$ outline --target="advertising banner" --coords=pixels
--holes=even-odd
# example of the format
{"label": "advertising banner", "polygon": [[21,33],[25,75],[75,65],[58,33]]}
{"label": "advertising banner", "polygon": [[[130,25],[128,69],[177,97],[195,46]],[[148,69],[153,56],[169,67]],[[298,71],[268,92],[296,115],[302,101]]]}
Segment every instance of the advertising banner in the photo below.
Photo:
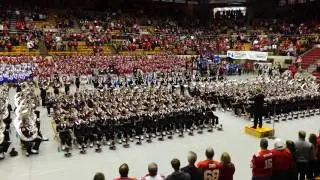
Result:
{"label": "advertising banner", "polygon": [[227,57],[234,59],[240,59],[253,60],[262,61],[266,61],[268,57],[268,53],[266,52],[250,51],[227,51]]}

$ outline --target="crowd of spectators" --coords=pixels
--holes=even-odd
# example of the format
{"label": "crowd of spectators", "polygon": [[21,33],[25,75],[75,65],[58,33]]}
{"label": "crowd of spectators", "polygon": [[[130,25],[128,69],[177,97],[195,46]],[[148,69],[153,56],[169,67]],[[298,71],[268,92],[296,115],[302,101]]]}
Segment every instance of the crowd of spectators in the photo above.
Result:
{"label": "crowd of spectators", "polygon": [[34,76],[49,77],[53,76],[56,73],[64,75],[88,75],[92,74],[96,70],[105,70],[112,66],[117,73],[122,74],[131,74],[134,69],[139,69],[144,72],[154,72],[158,71],[163,72],[168,72],[173,70],[177,70],[185,68],[186,63],[186,59],[175,56],[167,55],[159,55],[151,57],[145,56],[82,56],[81,55],[77,56],[53,57],[53,59],[47,59],[46,57],[36,56],[28,56],[8,57],[4,56],[0,58],[0,63],[12,64],[31,63],[37,65],[37,69],[34,73]]}
{"label": "crowd of spectators", "polygon": [[[318,136],[315,134],[310,134],[308,140],[306,140],[306,132],[302,131],[299,131],[298,140],[294,141],[289,140],[285,142],[280,139],[276,139],[273,148],[269,148],[268,140],[264,138],[260,140],[260,145],[261,151],[254,154],[251,161],[252,175],[252,180],[292,180],[297,179],[301,180],[310,179],[314,179],[320,175],[320,131]],[[212,147],[208,147],[205,152],[206,159],[197,163],[197,153],[190,151],[188,154],[188,164],[181,168],[179,159],[175,158],[171,160],[171,164],[173,171],[172,173],[166,176],[158,172],[158,165],[153,162],[148,165],[148,170],[147,175],[137,178],[129,176],[129,167],[126,163],[119,166],[119,177],[114,178],[114,180],[197,180],[209,179],[226,180],[232,180],[236,169],[235,165],[232,163],[230,154],[226,152],[221,153],[220,161],[214,160],[215,152]],[[104,174],[100,172],[95,174],[94,180],[105,180]]]}
{"label": "crowd of spectators", "polygon": [[23,32],[25,31],[34,30],[42,27],[36,27],[35,21],[42,21],[47,19],[47,13],[42,10],[35,8],[36,9],[28,10],[29,11],[24,10],[20,10],[18,9],[14,12],[17,18],[16,25],[16,29]]}
{"label": "crowd of spectators", "polygon": [[[152,50],[156,47],[160,47],[161,49],[174,52],[178,54],[200,54],[204,51],[209,49],[213,52],[222,54],[231,49],[242,50],[244,49],[244,44],[249,44],[250,50],[264,51],[273,52],[274,54],[287,55],[295,55],[303,52],[312,46],[312,44],[319,43],[319,22],[310,22],[296,24],[281,22],[278,20],[271,21],[267,20],[262,20],[263,23],[248,26],[238,25],[243,18],[236,19],[235,17],[231,19],[227,19],[221,18],[230,15],[224,15],[214,20],[214,26],[210,28],[206,28],[202,29],[193,27],[179,27],[177,22],[167,20],[161,21],[167,23],[160,26],[155,23],[150,23],[152,31],[143,31],[136,27],[141,27],[135,23],[131,28],[134,29],[138,29],[138,31],[134,31],[134,33],[130,33],[120,45],[116,45],[122,50],[126,50],[133,51],[137,49],[143,49],[147,51]],[[129,28],[121,28],[125,30]]]}
{"label": "crowd of spectators", "polygon": [[10,19],[10,11],[8,11],[5,9],[1,8],[0,11],[0,23],[2,26],[2,30],[4,33],[8,33],[10,28],[9,17]]}
{"label": "crowd of spectators", "polygon": [[[148,16],[148,14],[138,13],[133,16],[132,13],[117,11],[109,11],[106,13],[80,13],[64,12],[56,13],[54,27],[56,31],[47,31],[44,37],[45,43],[48,50],[58,51],[71,50],[77,50],[77,45],[79,41],[85,41],[87,46],[93,50],[95,54],[101,54],[105,45],[112,45],[116,52],[127,51],[133,51],[140,49],[147,51],[153,51],[157,48],[162,51],[169,52],[176,54],[201,54],[209,50],[215,54],[224,54],[229,50],[250,50],[271,52],[277,55],[291,55],[295,56],[302,53],[311,48],[313,44],[319,43],[320,24],[318,21],[298,22],[293,22],[282,19],[262,19],[256,20],[250,24],[245,23],[246,17],[242,11],[231,11],[217,12],[208,27],[200,26],[196,21],[188,24],[171,17],[166,17]],[[18,31],[22,32],[26,30],[33,31],[38,28],[33,21],[47,20],[47,14],[37,9],[30,11],[22,11],[16,10],[16,14],[18,18],[16,27]],[[8,25],[8,19],[4,12],[2,19],[4,26]],[[74,31],[76,21],[78,21],[79,31]],[[28,45],[36,44],[35,40],[31,40]]]}
{"label": "crowd of spectators", "polygon": [[[6,51],[11,52],[14,46],[20,46],[22,45],[27,47],[30,51],[38,48],[38,44],[40,40],[42,31],[37,30],[34,21],[37,21],[46,19],[46,14],[36,9],[28,11],[24,11],[16,9],[17,10],[11,9],[0,9],[1,13],[0,24],[2,28],[0,32],[0,52]],[[17,32],[11,33],[9,32],[13,29],[10,26],[10,18],[13,18],[13,13],[16,17],[16,23],[15,27],[16,31]]]}
{"label": "crowd of spectators", "polygon": [[[229,153],[223,152],[219,161],[214,160],[215,153],[213,147],[208,147],[205,152],[206,160],[201,161],[197,163],[197,153],[190,151],[187,156],[188,164],[181,168],[180,160],[176,158],[173,158],[170,163],[172,168],[173,172],[167,176],[164,175],[158,172],[158,165],[153,162],[148,165],[147,170],[147,174],[139,178],[131,177],[129,175],[129,165],[125,164],[120,165],[119,170],[119,177],[114,178],[114,180],[138,180],[136,179],[143,180],[196,180],[211,179],[228,180],[232,180],[235,172],[235,167],[231,160]],[[100,172],[95,174],[94,180],[105,180],[104,174]]]}

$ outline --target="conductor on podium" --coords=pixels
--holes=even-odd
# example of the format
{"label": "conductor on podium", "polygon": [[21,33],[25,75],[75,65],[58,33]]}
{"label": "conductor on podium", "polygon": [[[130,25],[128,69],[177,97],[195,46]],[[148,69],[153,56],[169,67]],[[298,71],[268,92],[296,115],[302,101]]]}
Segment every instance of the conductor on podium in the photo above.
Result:
{"label": "conductor on podium", "polygon": [[259,88],[257,91],[257,93],[253,98],[252,96],[251,100],[254,101],[253,110],[254,120],[254,124],[252,128],[256,129],[259,122],[259,128],[262,128],[263,122],[262,123],[262,118],[264,111],[264,100],[265,96],[261,91]]}

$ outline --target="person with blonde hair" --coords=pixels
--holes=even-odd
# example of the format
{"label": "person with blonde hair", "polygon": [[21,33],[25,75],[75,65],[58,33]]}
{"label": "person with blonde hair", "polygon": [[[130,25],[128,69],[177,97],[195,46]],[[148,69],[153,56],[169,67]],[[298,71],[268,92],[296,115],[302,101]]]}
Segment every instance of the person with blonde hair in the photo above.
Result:
{"label": "person with blonde hair", "polygon": [[148,166],[148,174],[145,176],[140,178],[139,180],[165,180],[165,176],[158,174],[158,168],[157,164],[153,162],[154,163],[150,163]]}
{"label": "person with blonde hair", "polygon": [[235,167],[233,163],[231,162],[231,158],[229,154],[230,153],[225,152],[223,153],[222,154],[220,160],[221,161],[220,164],[221,164],[219,180],[233,180],[233,176],[235,172]]}

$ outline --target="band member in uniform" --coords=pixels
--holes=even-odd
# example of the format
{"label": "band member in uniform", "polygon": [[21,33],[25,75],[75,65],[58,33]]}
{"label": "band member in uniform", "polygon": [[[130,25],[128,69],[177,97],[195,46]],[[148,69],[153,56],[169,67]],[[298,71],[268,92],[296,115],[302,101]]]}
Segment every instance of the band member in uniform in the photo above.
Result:
{"label": "band member in uniform", "polygon": [[59,134],[59,136],[61,143],[62,147],[62,151],[66,151],[66,154],[64,155],[68,156],[71,155],[70,151],[69,151],[72,146],[72,141],[71,130],[72,126],[67,122],[64,122],[60,121],[57,126],[56,129]]}
{"label": "band member in uniform", "polygon": [[56,80],[55,79],[53,87],[55,96],[58,96],[59,94],[59,88],[61,87],[60,83],[61,85],[60,81]]}
{"label": "band member in uniform", "polygon": [[75,81],[77,92],[79,91],[80,85],[80,77],[81,76],[77,75]]}
{"label": "band member in uniform", "polygon": [[70,89],[70,81],[69,77],[64,76],[63,79],[64,83],[65,93],[67,95],[69,95]]}
{"label": "band member in uniform", "polygon": [[47,90],[48,88],[46,84],[46,81],[42,81],[44,82],[40,83],[40,95],[42,102],[42,104],[40,105],[44,106],[47,104],[45,103],[46,101]]}
{"label": "band member in uniform", "polygon": [[7,128],[6,127],[5,123],[0,119],[0,160],[4,159],[5,157],[5,153],[7,152],[10,145],[11,144],[9,140],[7,139],[11,139],[9,137],[9,133]]}
{"label": "band member in uniform", "polygon": [[50,118],[51,115],[51,109],[53,108],[55,101],[53,95],[50,93],[48,93],[48,95],[46,99],[46,105],[47,113]]}
{"label": "band member in uniform", "polygon": [[24,147],[26,151],[25,155],[28,156],[31,154],[38,154],[39,148],[41,143],[41,139],[38,135],[36,129],[36,133],[32,128],[28,122],[28,119],[24,118],[23,117],[21,123],[20,127],[22,135],[20,138],[21,138],[21,142]]}

